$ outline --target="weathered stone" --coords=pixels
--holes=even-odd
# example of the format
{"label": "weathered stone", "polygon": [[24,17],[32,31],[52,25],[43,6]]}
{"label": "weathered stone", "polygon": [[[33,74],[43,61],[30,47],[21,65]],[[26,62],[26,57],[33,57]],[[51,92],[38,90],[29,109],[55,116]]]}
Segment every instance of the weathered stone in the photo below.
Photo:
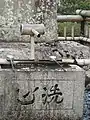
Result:
{"label": "weathered stone", "polygon": [[46,32],[44,36],[40,39],[37,39],[36,37],[36,41],[40,40],[41,41],[48,41],[53,40],[57,38],[57,19],[56,21],[57,13],[57,5],[56,0],[42,0],[44,1],[38,0],[20,0],[16,1],[12,0],[0,0],[0,39],[5,40],[18,41],[22,40],[26,41],[30,40],[29,36],[23,36],[23,38],[20,34],[20,24],[25,23],[42,23],[44,24],[46,28]]}
{"label": "weathered stone", "polygon": [[[83,109],[83,100],[84,90],[85,74],[83,70],[76,66],[71,66],[71,70],[70,68],[68,69],[67,67],[67,72],[63,72],[63,71],[59,69],[59,71],[50,69],[46,70],[45,68],[42,68],[43,70],[36,71],[35,69],[29,70],[31,71],[18,70],[17,69],[15,73],[11,70],[4,70],[0,71],[0,96],[0,117],[6,119],[10,120],[9,119],[13,120],[18,118],[18,120],[24,119],[26,120],[31,119],[31,118],[35,120],[44,117],[44,119],[46,119],[53,118],[54,120],[59,118],[62,120],[68,117],[72,119],[70,120],[75,120],[79,117],[82,117]],[[64,117],[63,118],[63,119],[60,118]]]}

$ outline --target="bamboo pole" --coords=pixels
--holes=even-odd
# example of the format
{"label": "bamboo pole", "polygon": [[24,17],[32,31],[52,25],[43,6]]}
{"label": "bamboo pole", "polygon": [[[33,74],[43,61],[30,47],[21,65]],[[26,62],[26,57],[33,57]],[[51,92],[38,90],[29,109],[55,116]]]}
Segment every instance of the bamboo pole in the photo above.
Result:
{"label": "bamboo pole", "polygon": [[32,36],[36,35],[38,38],[38,34],[39,36],[44,34],[45,33],[45,29],[44,24],[21,24],[20,27],[20,31],[21,35],[28,35]]}
{"label": "bamboo pole", "polygon": [[75,59],[77,60],[71,59],[62,59],[62,63],[66,63],[71,64],[76,62],[77,65],[82,65],[80,66],[89,65],[90,63],[90,59]]}
{"label": "bamboo pole", "polygon": [[73,37],[65,37],[67,38],[63,37],[58,37],[58,41],[80,41],[78,40],[90,43],[90,38],[82,37],[74,37],[74,40]]}
{"label": "bamboo pole", "polygon": [[76,14],[80,15],[84,17],[90,17],[90,10],[76,10]]}
{"label": "bamboo pole", "polygon": [[84,20],[85,21],[90,21],[90,18],[87,17],[83,19],[84,18],[80,15],[58,15],[57,17],[57,21],[60,22],[80,22]]}
{"label": "bamboo pole", "polygon": [[[60,64],[75,64],[83,66],[85,65],[89,65],[90,63],[90,59],[60,59],[62,60],[58,60],[56,61]],[[41,60],[37,61],[33,60],[29,59],[31,60],[15,60],[17,59],[13,60],[13,64],[16,65],[24,64],[22,65],[29,64],[29,65],[32,64],[55,64],[55,62],[50,60]],[[8,59],[4,59],[0,58],[0,65],[8,65],[12,64],[8,61],[6,60]]]}
{"label": "bamboo pole", "polygon": [[74,40],[74,27],[75,27],[73,23],[72,27],[72,31],[71,35]]}
{"label": "bamboo pole", "polygon": [[67,30],[66,21],[64,24],[64,36],[66,39],[67,34]]}
{"label": "bamboo pole", "polygon": [[88,38],[84,37],[81,39],[81,41],[88,42]]}
{"label": "bamboo pole", "polygon": [[34,60],[35,58],[35,48],[34,37],[31,37],[31,59]]}
{"label": "bamboo pole", "polygon": [[60,22],[79,22],[83,21],[83,17],[79,15],[58,15],[57,17],[57,21]]}
{"label": "bamboo pole", "polygon": [[[74,41],[75,40],[76,41],[81,40],[81,37],[73,37],[75,38],[71,37],[65,37],[67,38],[63,37],[58,37],[58,42],[59,40],[62,41]],[[83,38],[83,37],[82,36],[82,38]]]}

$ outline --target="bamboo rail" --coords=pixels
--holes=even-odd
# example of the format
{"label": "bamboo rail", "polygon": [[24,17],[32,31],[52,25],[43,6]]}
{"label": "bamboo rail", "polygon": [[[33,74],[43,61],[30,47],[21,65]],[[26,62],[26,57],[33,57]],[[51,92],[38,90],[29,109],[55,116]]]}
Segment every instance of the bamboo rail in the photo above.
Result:
{"label": "bamboo rail", "polygon": [[90,22],[90,18],[86,17],[87,18],[84,18],[80,15],[58,15],[57,17],[57,21],[60,22],[82,22],[83,20],[86,21]]}
{"label": "bamboo rail", "polygon": [[76,10],[76,14],[86,17],[90,17],[90,10]]}
{"label": "bamboo rail", "polygon": [[90,43],[90,38],[82,37],[73,37],[75,38],[71,37],[58,37],[58,41],[82,41]]}
{"label": "bamboo rail", "polygon": [[[25,59],[22,60],[14,59],[13,62],[14,65],[18,65],[23,64],[23,65],[28,64],[56,64],[55,61],[51,60],[41,60],[37,61],[33,60],[23,60]],[[85,65],[89,65],[90,63],[90,59],[61,59],[56,61],[60,64],[75,64],[83,66]],[[9,61],[6,59],[4,59],[0,58],[0,65],[10,65],[11,64],[10,61]]]}
{"label": "bamboo rail", "polygon": [[81,40],[83,37],[58,37],[58,42],[59,40],[62,41],[75,41],[73,40],[77,41]]}

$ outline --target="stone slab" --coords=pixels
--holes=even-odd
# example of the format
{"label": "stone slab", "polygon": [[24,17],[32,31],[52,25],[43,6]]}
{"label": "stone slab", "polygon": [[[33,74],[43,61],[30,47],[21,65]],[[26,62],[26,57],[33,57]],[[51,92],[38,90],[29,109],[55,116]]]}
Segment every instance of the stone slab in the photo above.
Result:
{"label": "stone slab", "polygon": [[74,65],[74,70],[65,72],[61,71],[52,71],[43,69],[43,71],[32,71],[16,70],[15,73],[11,70],[1,70],[0,73],[0,109],[1,107],[0,116],[2,117],[6,117],[10,118],[11,116],[20,119],[20,116],[26,111],[28,117],[28,113],[33,117],[34,117],[33,112],[35,115],[35,116],[39,115],[39,117],[43,115],[45,116],[46,114],[50,117],[56,116],[55,117],[57,118],[61,116],[61,115],[65,116],[69,115],[69,117],[75,117],[75,120],[79,117],[82,117],[83,111],[83,102],[84,90],[85,76],[85,72],[81,69],[77,67],[76,71]]}

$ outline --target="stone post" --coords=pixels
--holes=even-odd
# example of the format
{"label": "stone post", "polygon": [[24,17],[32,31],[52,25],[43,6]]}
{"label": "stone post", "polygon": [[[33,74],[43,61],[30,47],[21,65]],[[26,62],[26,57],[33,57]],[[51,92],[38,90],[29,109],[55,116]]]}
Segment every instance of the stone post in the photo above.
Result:
{"label": "stone post", "polygon": [[57,4],[56,0],[32,0],[32,8],[34,12],[35,18],[35,22],[43,23],[45,25],[46,29],[46,33],[44,37],[42,39],[46,41],[51,41],[57,39]]}

